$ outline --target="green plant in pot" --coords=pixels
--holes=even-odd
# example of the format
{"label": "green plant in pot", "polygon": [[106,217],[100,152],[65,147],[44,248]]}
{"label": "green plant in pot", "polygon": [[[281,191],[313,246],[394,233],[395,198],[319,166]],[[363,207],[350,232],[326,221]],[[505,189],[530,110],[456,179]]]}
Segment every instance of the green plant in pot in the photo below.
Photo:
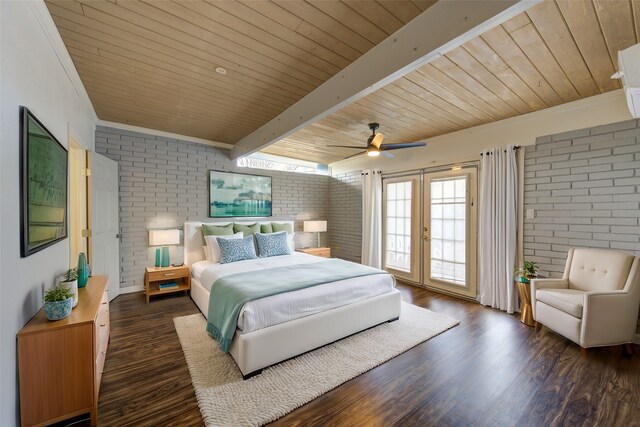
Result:
{"label": "green plant in pot", "polygon": [[73,295],[73,303],[72,307],[76,306],[78,302],[78,276],[77,269],[73,268],[68,270],[61,276],[60,284],[66,286],[70,290]]}
{"label": "green plant in pot", "polygon": [[522,266],[514,269],[514,277],[518,280],[524,283],[529,283],[530,279],[537,277],[537,273],[538,267],[536,263],[532,261],[527,261],[525,260]]}
{"label": "green plant in pot", "polygon": [[67,286],[65,286],[62,281],[44,293],[44,307],[45,317],[49,320],[54,321],[66,318],[70,315],[73,307],[73,295]]}

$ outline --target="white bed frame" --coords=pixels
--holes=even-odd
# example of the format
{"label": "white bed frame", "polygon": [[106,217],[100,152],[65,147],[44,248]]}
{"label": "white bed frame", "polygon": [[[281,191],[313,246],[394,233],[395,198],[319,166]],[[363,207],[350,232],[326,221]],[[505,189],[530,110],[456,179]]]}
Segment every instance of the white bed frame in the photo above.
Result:
{"label": "white bed frame", "polygon": [[[230,353],[238,365],[245,379],[259,373],[264,368],[320,347],[379,324],[398,319],[401,311],[401,299],[400,292],[394,289],[392,292],[366,299],[358,302],[248,333],[236,332],[231,345]],[[204,259],[203,242],[201,235],[202,222],[184,222],[184,263],[189,266]],[[208,317],[209,293],[198,280],[192,277],[191,297],[204,315]],[[225,225],[232,221],[205,223],[215,225]],[[246,222],[234,221],[241,224],[254,224],[256,221]],[[293,228],[293,221],[273,221],[290,224]],[[257,221],[260,223],[269,223],[272,221]]]}

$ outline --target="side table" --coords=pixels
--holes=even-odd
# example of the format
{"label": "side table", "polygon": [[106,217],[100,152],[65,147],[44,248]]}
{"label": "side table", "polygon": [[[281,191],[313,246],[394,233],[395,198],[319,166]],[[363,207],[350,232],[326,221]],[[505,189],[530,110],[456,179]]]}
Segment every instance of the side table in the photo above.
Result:
{"label": "side table", "polygon": [[533,317],[531,303],[531,294],[530,281],[523,282],[519,278],[515,280],[518,290],[521,302],[521,322],[528,326],[535,326],[535,321]]}

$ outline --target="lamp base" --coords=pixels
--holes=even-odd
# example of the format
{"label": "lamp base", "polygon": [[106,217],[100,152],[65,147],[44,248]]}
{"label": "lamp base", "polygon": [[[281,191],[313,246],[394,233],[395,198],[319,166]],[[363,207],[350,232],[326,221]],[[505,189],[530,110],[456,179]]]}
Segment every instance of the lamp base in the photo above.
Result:
{"label": "lamp base", "polygon": [[160,248],[156,248],[155,257],[155,267],[160,267],[161,265],[161,250]]}
{"label": "lamp base", "polygon": [[162,247],[162,254],[161,267],[168,267],[170,264],[169,248],[167,246],[163,246],[165,247]]}

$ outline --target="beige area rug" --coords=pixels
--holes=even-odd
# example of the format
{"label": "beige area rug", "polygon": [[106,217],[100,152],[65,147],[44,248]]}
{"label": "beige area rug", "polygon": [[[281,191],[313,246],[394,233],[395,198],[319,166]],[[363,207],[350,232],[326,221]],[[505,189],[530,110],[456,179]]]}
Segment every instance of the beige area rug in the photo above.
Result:
{"label": "beige area rug", "polygon": [[202,314],[174,318],[174,322],[187,362],[204,422],[208,426],[259,426],[275,420],[347,381],[379,365],[421,343],[457,325],[459,321],[407,303],[402,303],[402,312],[399,320],[391,323],[386,323],[266,369],[259,375],[244,381],[238,367],[230,355],[221,351],[215,341],[205,331],[206,320]]}

